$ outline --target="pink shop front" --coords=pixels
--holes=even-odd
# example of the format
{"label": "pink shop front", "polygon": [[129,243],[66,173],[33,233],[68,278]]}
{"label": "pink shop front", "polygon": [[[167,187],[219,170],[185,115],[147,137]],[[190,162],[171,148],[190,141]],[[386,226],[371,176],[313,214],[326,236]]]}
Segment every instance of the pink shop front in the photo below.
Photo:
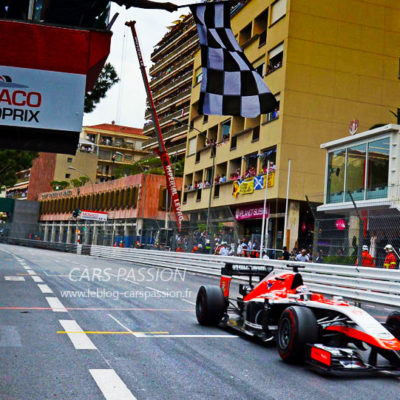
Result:
{"label": "pink shop front", "polygon": [[[243,205],[236,208],[233,213],[237,226],[238,233],[240,238],[245,238],[248,240],[256,241],[260,244],[261,239],[263,215],[263,202],[247,205]],[[284,218],[284,214],[281,216],[276,214],[274,205],[267,204],[265,217],[266,219],[266,226],[268,225],[268,232],[264,232],[268,237],[268,248],[276,248],[280,249],[282,247],[283,239]]]}

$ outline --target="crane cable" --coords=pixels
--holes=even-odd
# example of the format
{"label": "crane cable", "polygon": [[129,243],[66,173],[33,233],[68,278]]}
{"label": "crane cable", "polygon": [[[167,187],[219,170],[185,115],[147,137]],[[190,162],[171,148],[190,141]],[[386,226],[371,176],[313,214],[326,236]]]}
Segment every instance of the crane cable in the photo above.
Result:
{"label": "crane cable", "polygon": [[117,124],[120,124],[121,110],[122,109],[121,105],[123,93],[123,87],[125,75],[126,67],[125,69],[126,63],[126,33],[127,29],[124,29],[123,42],[122,47],[121,58],[120,77],[118,93],[116,114],[116,120]]}

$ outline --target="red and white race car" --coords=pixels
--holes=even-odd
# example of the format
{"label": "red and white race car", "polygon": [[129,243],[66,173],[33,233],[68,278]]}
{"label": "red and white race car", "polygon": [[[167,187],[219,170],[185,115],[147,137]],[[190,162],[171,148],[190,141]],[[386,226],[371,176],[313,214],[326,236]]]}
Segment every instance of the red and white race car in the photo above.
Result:
{"label": "red and white race car", "polygon": [[[387,318],[386,323],[382,324],[362,309],[351,305],[340,297],[326,298],[322,294],[311,293],[305,285],[297,266],[289,266],[293,271],[275,271],[271,266],[255,266],[226,264],[222,269],[220,286],[200,286],[196,301],[196,315],[199,323],[203,325],[218,325],[233,328],[249,335],[258,337],[264,341],[276,341],[279,354],[284,361],[296,363],[304,361],[321,371],[335,373],[347,371],[368,372],[383,370],[400,371],[400,312],[392,312]],[[236,299],[230,298],[230,284],[233,276],[245,276],[249,278],[248,284],[239,284],[239,295]],[[254,277],[259,277],[259,282],[253,284]]]}

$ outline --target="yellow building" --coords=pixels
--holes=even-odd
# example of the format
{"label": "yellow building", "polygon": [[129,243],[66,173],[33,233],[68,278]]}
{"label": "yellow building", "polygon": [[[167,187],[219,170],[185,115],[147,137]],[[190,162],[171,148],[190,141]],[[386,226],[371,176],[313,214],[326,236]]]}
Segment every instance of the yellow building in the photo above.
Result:
{"label": "yellow building", "polygon": [[[269,245],[280,248],[283,244],[285,205],[289,158],[291,162],[291,171],[286,245],[290,246],[311,244],[313,222],[305,198],[307,194],[312,202],[323,198],[315,195],[324,192],[324,175],[325,155],[319,144],[348,135],[350,121],[359,119],[359,130],[367,130],[376,123],[396,122],[388,110],[396,110],[400,103],[399,64],[400,42],[400,2],[394,0],[251,0],[232,13],[232,29],[249,60],[260,73],[280,104],[280,109],[253,119],[237,117],[202,116],[197,113],[201,77],[200,52],[195,57],[192,93],[184,179],[183,210],[192,214],[192,219],[198,220],[200,212],[206,213],[210,197],[212,208],[229,206],[233,214],[239,216],[238,226],[240,235],[260,234],[261,230],[261,219],[241,219],[240,215],[251,216],[254,210],[262,206],[265,190],[255,190],[254,176],[249,178],[241,193],[233,196],[235,173],[245,176],[260,175],[267,162],[271,162],[271,186],[268,190],[268,205],[270,210]],[[207,187],[211,180],[213,160],[215,164],[214,178],[225,176],[227,182]],[[218,143],[214,160],[211,155],[213,139]]]}
{"label": "yellow building", "polygon": [[149,138],[143,134],[142,129],[112,124],[102,124],[91,126],[84,126],[80,137],[87,140],[95,145],[95,151],[98,156],[98,161],[96,175],[96,182],[102,182],[111,179],[114,175],[114,169],[126,165],[131,165],[149,153],[142,149],[143,143]]}

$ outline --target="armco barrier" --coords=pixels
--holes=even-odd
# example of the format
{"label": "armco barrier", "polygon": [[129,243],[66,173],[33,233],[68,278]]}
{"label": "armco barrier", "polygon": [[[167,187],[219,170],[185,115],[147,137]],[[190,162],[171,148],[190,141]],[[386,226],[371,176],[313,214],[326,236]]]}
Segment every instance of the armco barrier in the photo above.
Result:
{"label": "armco barrier", "polygon": [[39,248],[43,249],[60,251],[64,252],[75,253],[77,252],[77,245],[75,244],[57,243],[53,242],[35,241],[37,240],[24,239],[10,238],[2,237],[0,239],[0,243],[5,243],[15,245],[19,245],[23,246]]}
{"label": "armco barrier", "polygon": [[177,268],[200,274],[219,276],[221,267],[226,263],[246,265],[267,265],[272,266],[276,269],[287,269],[287,265],[299,265],[304,281],[313,291],[329,295],[338,295],[354,301],[374,303],[396,307],[400,307],[400,271],[372,268],[298,262],[292,262],[277,260],[249,259],[240,257],[185,253],[178,253],[172,252],[101,246],[92,245],[90,251],[90,255],[95,256],[132,262],[139,265]]}
{"label": "armco barrier", "polygon": [[[130,262],[140,265],[183,269],[190,272],[219,277],[221,268],[226,263],[242,265],[267,265],[272,266],[276,269],[287,269],[287,265],[295,264],[302,267],[301,271],[304,281],[313,291],[329,295],[336,295],[359,302],[366,302],[380,304],[395,307],[400,307],[400,271],[375,268],[336,265],[256,259],[228,256],[230,257],[203,254],[181,253],[162,251],[112,247],[92,245],[93,246],[38,241],[25,239],[0,238],[0,243],[5,243],[88,255]],[[237,278],[243,280],[246,278]]]}

